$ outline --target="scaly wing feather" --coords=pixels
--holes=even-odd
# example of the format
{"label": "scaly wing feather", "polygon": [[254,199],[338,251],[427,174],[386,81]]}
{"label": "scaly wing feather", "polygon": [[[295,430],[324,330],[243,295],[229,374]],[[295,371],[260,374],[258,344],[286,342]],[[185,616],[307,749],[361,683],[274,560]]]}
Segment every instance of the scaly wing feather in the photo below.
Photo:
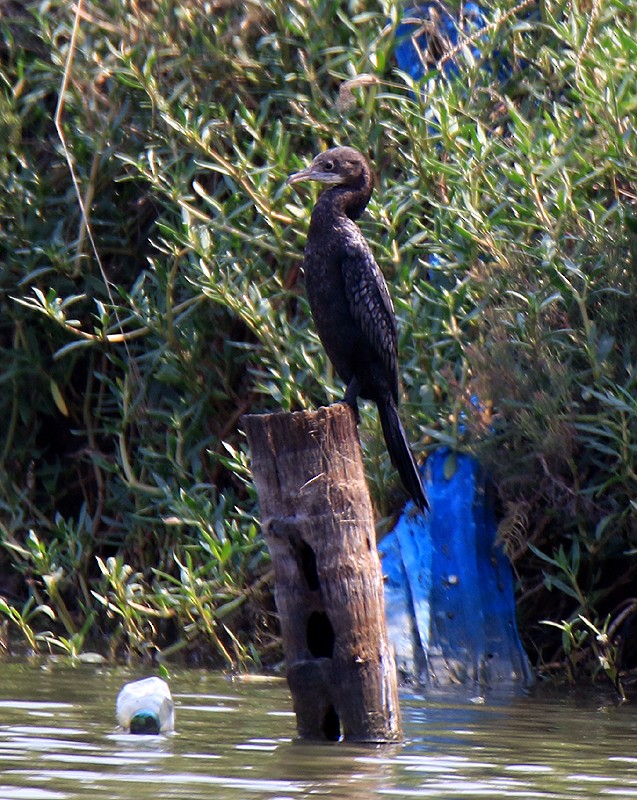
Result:
{"label": "scaly wing feather", "polygon": [[382,363],[386,371],[389,384],[396,400],[398,388],[397,367],[397,329],[392,301],[384,277],[363,237],[357,229],[358,236],[351,238],[346,247],[341,265],[346,297],[352,314],[367,341]]}

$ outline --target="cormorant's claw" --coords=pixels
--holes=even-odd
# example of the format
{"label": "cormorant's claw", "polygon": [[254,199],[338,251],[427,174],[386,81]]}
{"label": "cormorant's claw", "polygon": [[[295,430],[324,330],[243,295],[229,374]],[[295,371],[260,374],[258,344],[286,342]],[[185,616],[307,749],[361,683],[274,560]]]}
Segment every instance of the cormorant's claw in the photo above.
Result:
{"label": "cormorant's claw", "polygon": [[341,400],[337,401],[337,402],[348,405],[352,410],[354,414],[355,419],[357,426],[360,422],[360,414],[357,401],[355,398],[353,402],[349,400],[346,393],[346,396]]}

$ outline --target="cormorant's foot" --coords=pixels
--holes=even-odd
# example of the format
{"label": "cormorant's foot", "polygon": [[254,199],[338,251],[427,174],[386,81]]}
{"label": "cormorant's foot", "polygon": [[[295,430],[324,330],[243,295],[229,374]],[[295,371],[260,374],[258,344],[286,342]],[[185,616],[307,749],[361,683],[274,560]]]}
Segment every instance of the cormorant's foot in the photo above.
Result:
{"label": "cormorant's foot", "polygon": [[349,382],[346,389],[343,401],[352,407],[355,411],[357,423],[359,419],[358,414],[357,401],[361,391],[361,386],[358,379],[355,375]]}
{"label": "cormorant's foot", "polygon": [[348,405],[352,410],[354,414],[357,426],[360,422],[360,415],[357,401],[355,399],[353,402],[348,399],[346,394],[346,396],[337,402]]}

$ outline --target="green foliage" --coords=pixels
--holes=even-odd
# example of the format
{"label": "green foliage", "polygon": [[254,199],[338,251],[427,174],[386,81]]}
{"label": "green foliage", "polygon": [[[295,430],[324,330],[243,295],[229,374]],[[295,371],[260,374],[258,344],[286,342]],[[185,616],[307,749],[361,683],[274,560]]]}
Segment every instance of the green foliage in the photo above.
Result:
{"label": "green foliage", "polygon": [[[550,620],[542,620],[544,624],[561,631],[562,647],[566,660],[566,673],[569,681],[573,683],[585,667],[593,670],[593,677],[601,670],[612,683],[621,702],[626,702],[626,695],[621,678],[620,665],[620,648],[612,642],[610,633],[610,617],[606,618],[601,630],[584,616],[578,615],[575,620],[557,622]],[[597,659],[591,663],[588,651],[590,647]]]}
{"label": "green foliage", "polygon": [[[534,625],[547,615],[566,624],[620,633],[635,562],[637,287],[635,71],[637,16],[628,2],[521,5],[500,0],[479,46],[486,57],[496,50],[512,69],[505,80],[477,59],[459,55],[459,75],[442,79],[433,67],[420,85],[396,70],[391,47],[400,7],[396,2],[309,0],[203,4],[197,1],[108,2],[85,8],[73,41],[73,9],[58,1],[20,4],[1,20],[0,173],[7,189],[0,200],[4,268],[0,282],[0,355],[2,370],[0,488],[2,572],[22,575],[0,607],[34,650],[41,645],[33,626],[43,608],[59,628],[48,639],[73,652],[88,638],[107,637],[113,654],[210,649],[225,665],[247,665],[272,636],[259,591],[268,563],[258,532],[240,416],[250,410],[307,408],[334,400],[342,393],[312,328],[298,272],[311,198],[285,188],[285,178],[323,147],[346,142],[370,154],[380,182],[362,224],[390,284],[399,319],[404,418],[418,453],[439,444],[475,452],[490,468],[503,511],[502,532],[519,573],[525,637],[543,660],[568,664],[567,646]],[[401,497],[371,410],[363,410],[361,432],[372,492],[381,516],[397,509]],[[73,167],[86,216],[82,215],[68,161]],[[576,645],[599,661],[587,638]],[[51,126],[58,107],[63,141]],[[57,105],[68,58],[66,93]]]}

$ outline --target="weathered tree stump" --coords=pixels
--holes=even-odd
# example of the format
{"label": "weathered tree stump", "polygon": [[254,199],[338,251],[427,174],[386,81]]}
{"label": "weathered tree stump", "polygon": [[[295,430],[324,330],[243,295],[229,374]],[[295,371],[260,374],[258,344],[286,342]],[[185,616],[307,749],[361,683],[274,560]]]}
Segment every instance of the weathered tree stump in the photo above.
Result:
{"label": "weathered tree stump", "polygon": [[354,415],[350,407],[339,404],[318,411],[244,416],[244,422],[252,454],[252,469],[260,502],[262,527],[272,558],[275,577],[275,595],[281,626],[289,686],[292,694],[300,738],[380,742],[397,740],[401,736],[395,663],[386,632],[382,574],[376,544],[373,514],[364,474]]}

